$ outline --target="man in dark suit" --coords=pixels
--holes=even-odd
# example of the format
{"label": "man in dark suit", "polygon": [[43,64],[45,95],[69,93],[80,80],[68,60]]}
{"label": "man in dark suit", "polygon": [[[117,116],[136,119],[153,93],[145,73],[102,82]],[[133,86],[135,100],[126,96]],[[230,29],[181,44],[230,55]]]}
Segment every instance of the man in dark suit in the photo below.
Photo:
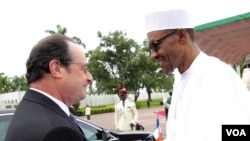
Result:
{"label": "man in dark suit", "polygon": [[84,134],[71,117],[69,109],[70,106],[78,102],[86,97],[86,88],[93,80],[92,74],[88,73],[86,56],[83,51],[72,39],[62,35],[50,35],[37,43],[32,50],[26,64],[27,71],[26,76],[30,88],[27,90],[25,95],[17,108],[6,135],[5,141],[87,141]]}

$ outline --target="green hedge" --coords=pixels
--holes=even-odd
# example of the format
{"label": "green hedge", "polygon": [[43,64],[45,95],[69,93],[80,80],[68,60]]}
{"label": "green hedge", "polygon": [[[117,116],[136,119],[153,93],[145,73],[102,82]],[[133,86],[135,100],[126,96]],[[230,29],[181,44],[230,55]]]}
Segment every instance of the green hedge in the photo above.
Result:
{"label": "green hedge", "polygon": [[[91,107],[91,115],[105,113],[114,112],[114,105],[107,105],[105,106]],[[85,114],[85,109],[83,108],[79,108],[77,111],[78,115],[80,116],[84,116]]]}
{"label": "green hedge", "polygon": [[[91,115],[97,114],[106,113],[114,112],[114,104],[109,104],[111,105],[99,106],[95,107],[91,107]],[[162,106],[162,99],[154,99],[156,100],[152,100],[150,103],[150,107],[158,107]],[[147,101],[145,100],[141,100],[143,101],[137,101],[136,104],[137,109],[140,109],[147,108]],[[85,109],[83,108],[78,108],[77,110],[77,114],[80,116],[85,116]]]}

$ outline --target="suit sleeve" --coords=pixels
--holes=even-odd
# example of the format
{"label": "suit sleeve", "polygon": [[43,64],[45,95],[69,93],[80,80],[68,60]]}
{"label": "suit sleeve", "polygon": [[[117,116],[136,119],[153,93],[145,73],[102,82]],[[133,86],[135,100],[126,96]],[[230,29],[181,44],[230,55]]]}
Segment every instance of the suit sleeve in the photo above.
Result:
{"label": "suit sleeve", "polygon": [[87,140],[84,136],[80,134],[76,131],[71,128],[67,127],[59,127],[55,128],[47,132],[44,136],[41,141],[87,141]]}

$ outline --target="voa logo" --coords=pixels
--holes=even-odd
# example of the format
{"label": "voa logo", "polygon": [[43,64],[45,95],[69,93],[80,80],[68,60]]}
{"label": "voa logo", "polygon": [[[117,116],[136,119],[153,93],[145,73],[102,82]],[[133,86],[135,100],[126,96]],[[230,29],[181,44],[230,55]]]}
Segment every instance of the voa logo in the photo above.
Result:
{"label": "voa logo", "polygon": [[227,135],[230,136],[246,136],[246,133],[244,129],[226,129]]}

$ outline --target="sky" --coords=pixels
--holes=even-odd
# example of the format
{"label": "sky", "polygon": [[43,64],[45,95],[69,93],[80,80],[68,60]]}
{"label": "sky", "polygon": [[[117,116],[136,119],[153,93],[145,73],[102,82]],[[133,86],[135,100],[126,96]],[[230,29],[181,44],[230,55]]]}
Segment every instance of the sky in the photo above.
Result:
{"label": "sky", "polygon": [[49,35],[45,30],[52,30],[56,31],[56,25],[60,25],[67,28],[67,34],[69,37],[78,36],[86,46],[86,51],[94,49],[98,46],[100,40],[97,36],[97,32],[99,31],[105,35],[116,30],[126,32],[128,38],[132,38],[140,44],[146,39],[145,20],[145,15],[149,13],[174,7],[181,8],[187,8],[192,12],[194,19],[195,26],[241,14],[243,14],[250,11],[250,0],[200,0],[201,1],[195,0],[0,0],[0,7],[0,73],[3,73],[9,77],[18,76],[25,74],[25,64],[31,49],[39,40]]}

